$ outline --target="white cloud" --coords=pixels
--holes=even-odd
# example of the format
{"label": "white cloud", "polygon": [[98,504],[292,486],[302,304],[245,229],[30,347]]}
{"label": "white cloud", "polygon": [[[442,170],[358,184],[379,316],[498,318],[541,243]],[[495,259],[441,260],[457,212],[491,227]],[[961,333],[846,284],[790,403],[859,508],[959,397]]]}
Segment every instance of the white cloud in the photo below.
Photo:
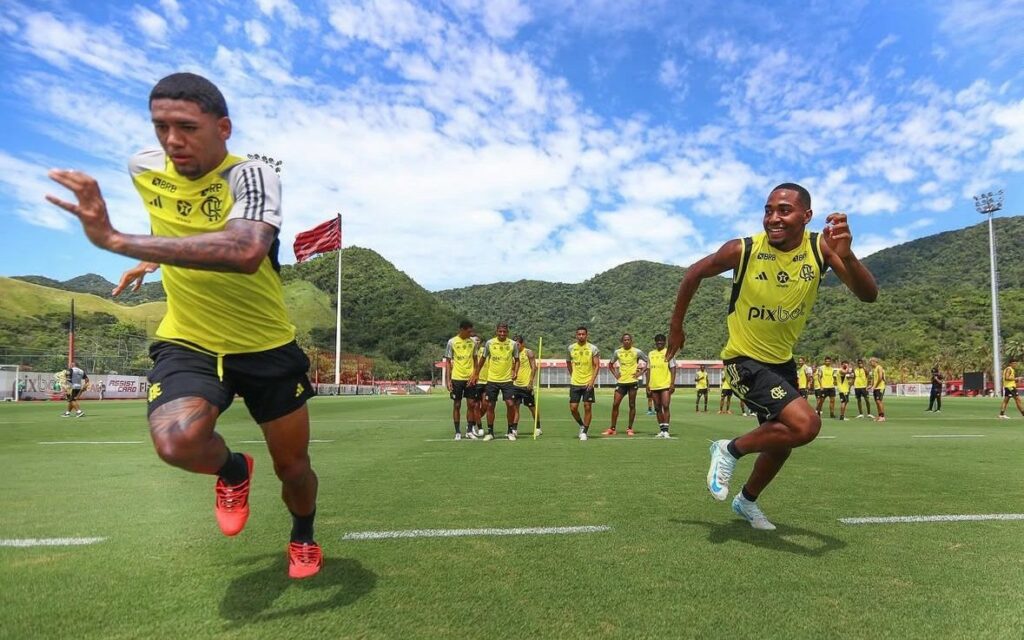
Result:
{"label": "white cloud", "polygon": [[168,24],[164,17],[146,8],[136,5],[132,9],[131,15],[133,21],[136,25],[147,37],[158,42],[165,42],[168,31]]}
{"label": "white cloud", "polygon": [[270,33],[264,25],[259,20],[250,20],[245,22],[244,27],[247,36],[252,44],[258,47],[264,47],[270,41],[271,37]]}
{"label": "white cloud", "polygon": [[684,82],[685,69],[680,67],[674,58],[665,58],[662,62],[659,68],[658,75],[659,82],[666,88],[670,90],[675,90],[683,86]]}
{"label": "white cloud", "polygon": [[184,29],[188,26],[189,22],[182,11],[178,0],[159,0],[159,4],[164,11],[164,14],[170,23],[179,31]]}
{"label": "white cloud", "polygon": [[292,0],[256,0],[257,5],[262,13],[266,16],[271,17],[278,16],[289,29],[297,29],[301,28],[314,30],[318,27],[318,22],[314,17],[304,14]]}

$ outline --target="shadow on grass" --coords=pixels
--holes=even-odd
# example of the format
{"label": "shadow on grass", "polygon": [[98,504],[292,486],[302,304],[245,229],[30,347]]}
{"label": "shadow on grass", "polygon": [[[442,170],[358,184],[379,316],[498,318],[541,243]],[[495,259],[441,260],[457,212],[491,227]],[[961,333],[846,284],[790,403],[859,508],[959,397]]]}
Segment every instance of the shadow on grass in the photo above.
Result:
{"label": "shadow on grass", "polygon": [[819,557],[847,546],[846,542],[837,538],[806,529],[778,524],[775,531],[754,530],[745,520],[733,520],[726,522],[709,522],[693,520],[670,519],[671,522],[683,525],[704,527],[708,529],[708,541],[715,545],[732,541],[739,542],[766,549],[813,557]]}
{"label": "shadow on grass", "polygon": [[[353,559],[325,557],[323,568],[316,576],[301,580],[290,579],[287,575],[287,559],[284,554],[265,554],[240,560],[238,564],[257,565],[261,567],[232,580],[220,605],[220,616],[236,627],[287,617],[303,615],[350,605],[371,591],[376,584],[377,576]],[[275,603],[287,590],[301,590],[308,604],[277,610],[273,609]]]}

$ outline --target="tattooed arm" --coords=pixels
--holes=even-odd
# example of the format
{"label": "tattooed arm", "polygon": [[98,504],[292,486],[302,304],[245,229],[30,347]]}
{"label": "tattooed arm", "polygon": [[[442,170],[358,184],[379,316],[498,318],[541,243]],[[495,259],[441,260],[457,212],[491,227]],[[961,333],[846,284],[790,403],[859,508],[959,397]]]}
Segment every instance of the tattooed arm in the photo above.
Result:
{"label": "tattooed arm", "polygon": [[102,249],[148,262],[198,269],[224,272],[255,273],[276,238],[277,228],[264,222],[242,219],[231,219],[221,231],[180,238],[127,234],[117,231],[110,223],[106,205],[96,180],[78,171],[53,170],[49,172],[50,178],[72,191],[78,200],[77,204],[65,201],[48,194],[47,200],[73,214],[78,218],[88,239]]}

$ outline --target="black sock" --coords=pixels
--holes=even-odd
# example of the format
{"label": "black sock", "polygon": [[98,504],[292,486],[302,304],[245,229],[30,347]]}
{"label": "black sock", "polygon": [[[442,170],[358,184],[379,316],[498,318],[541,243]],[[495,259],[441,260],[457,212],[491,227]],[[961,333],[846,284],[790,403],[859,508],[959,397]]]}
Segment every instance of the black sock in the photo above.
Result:
{"label": "black sock", "polygon": [[233,453],[228,450],[228,456],[227,460],[222,467],[218,470],[217,475],[229,485],[236,485],[248,479],[248,467],[244,456],[240,453]]}
{"label": "black sock", "polygon": [[743,455],[738,449],[736,445],[736,439],[733,439],[728,443],[727,448],[729,454],[733,456],[735,459],[739,459]]}
{"label": "black sock", "polygon": [[581,424],[582,431],[583,433],[587,433],[589,429],[589,425]]}
{"label": "black sock", "polygon": [[487,429],[488,433],[493,435],[494,431],[494,425],[489,423],[487,427]]}
{"label": "black sock", "polygon": [[579,418],[575,418],[576,422],[577,422],[578,426],[583,427],[584,425],[582,419]]}
{"label": "black sock", "polygon": [[293,525],[291,533],[291,542],[297,542],[314,543],[313,531],[313,527],[316,511],[315,510],[307,516],[299,516],[294,513],[291,514],[293,519]]}
{"label": "black sock", "polygon": [[664,432],[668,432],[669,430],[669,425],[665,423],[663,423],[659,425],[660,429],[660,431]]}
{"label": "black sock", "polygon": [[454,421],[454,425],[455,433],[458,434],[460,433],[460,422],[458,421]]}
{"label": "black sock", "polygon": [[745,485],[741,490],[741,494],[746,501],[754,502],[757,500],[757,496],[750,493]]}

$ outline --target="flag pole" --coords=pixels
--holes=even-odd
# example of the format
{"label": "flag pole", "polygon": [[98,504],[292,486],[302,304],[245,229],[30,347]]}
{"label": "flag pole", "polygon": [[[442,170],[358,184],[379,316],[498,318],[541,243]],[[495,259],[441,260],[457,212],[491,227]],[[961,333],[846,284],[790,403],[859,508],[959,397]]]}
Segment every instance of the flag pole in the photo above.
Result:
{"label": "flag pole", "polygon": [[340,342],[341,334],[340,326],[341,320],[341,306],[340,302],[341,290],[341,245],[342,217],[339,211],[337,218],[339,239],[338,254],[337,281],[336,312],[336,329],[335,372],[335,384],[340,386],[340,376],[341,354]]}

